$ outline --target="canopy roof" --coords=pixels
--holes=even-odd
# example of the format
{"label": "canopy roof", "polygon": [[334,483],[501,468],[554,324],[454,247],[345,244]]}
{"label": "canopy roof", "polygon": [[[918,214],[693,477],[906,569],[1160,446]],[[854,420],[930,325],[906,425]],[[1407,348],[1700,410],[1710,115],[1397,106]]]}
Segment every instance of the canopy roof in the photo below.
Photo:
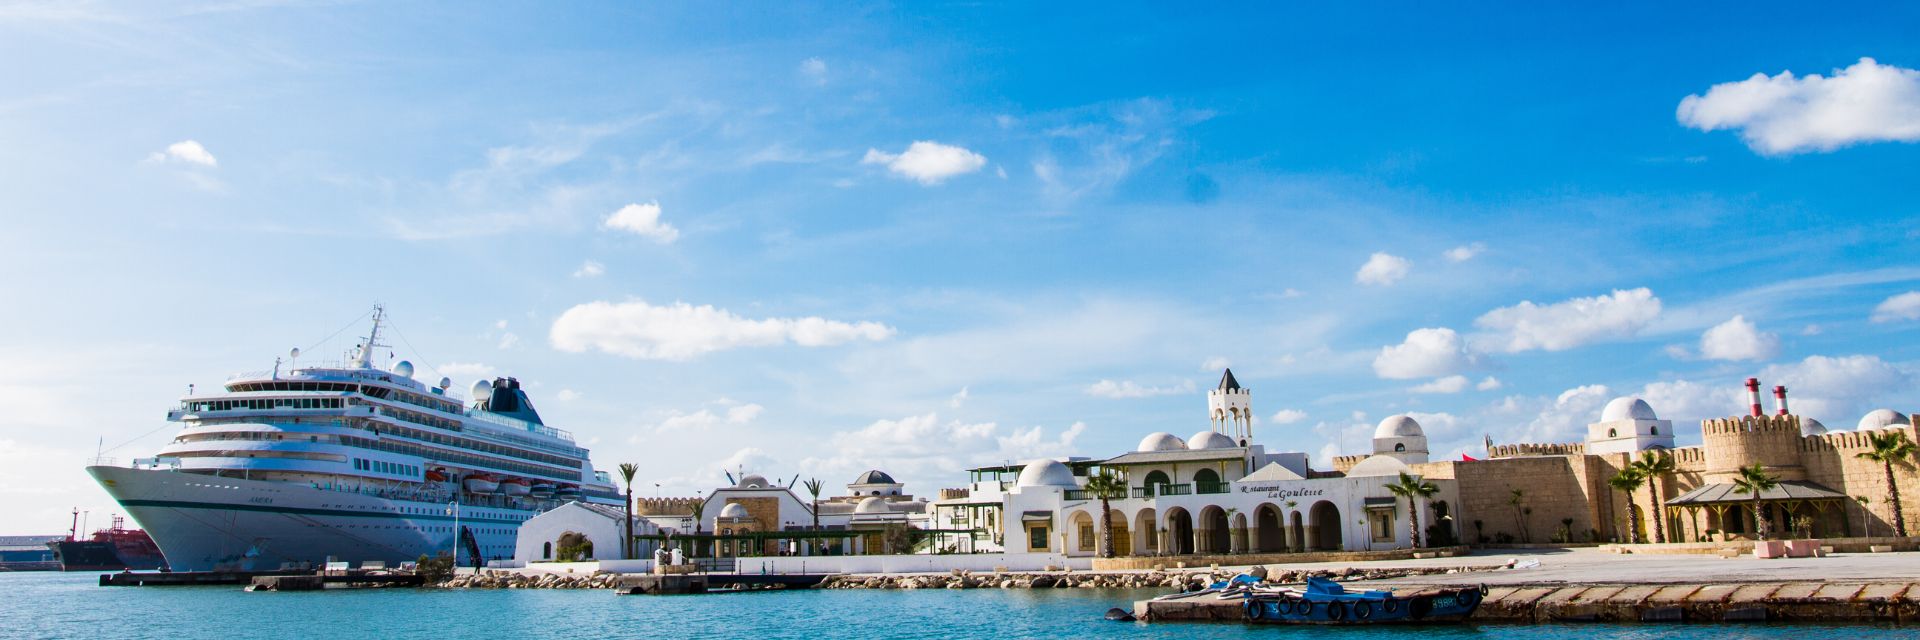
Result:
{"label": "canopy roof", "polygon": [[[1735,492],[1735,485],[1731,483],[1712,483],[1700,487],[1667,501],[1667,506],[1694,506],[1698,505],[1753,502],[1754,496],[1750,493]],[[1780,481],[1777,486],[1761,493],[1759,499],[1764,502],[1773,501],[1831,500],[1847,499],[1846,495],[1807,481]]]}

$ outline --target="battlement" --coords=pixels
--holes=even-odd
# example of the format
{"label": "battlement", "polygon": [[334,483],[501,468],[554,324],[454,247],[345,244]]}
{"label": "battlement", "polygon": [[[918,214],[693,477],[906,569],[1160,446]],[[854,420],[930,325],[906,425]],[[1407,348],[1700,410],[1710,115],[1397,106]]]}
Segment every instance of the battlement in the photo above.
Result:
{"label": "battlement", "polygon": [[1333,470],[1338,473],[1343,474],[1347,473],[1351,468],[1371,456],[1363,454],[1361,455],[1354,455],[1336,456],[1333,460]]}
{"label": "battlement", "polygon": [[1805,480],[1805,472],[1800,456],[1803,446],[1799,416],[1793,415],[1748,415],[1702,420],[1703,443],[1706,450],[1708,482],[1725,482],[1738,475],[1740,468],[1758,464],[1783,480]]}
{"label": "battlement", "polygon": [[1753,433],[1787,432],[1798,438],[1800,434],[1800,417],[1795,415],[1754,415],[1702,420],[1702,431],[1704,436],[1729,435]]}
{"label": "battlement", "polygon": [[1868,431],[1847,430],[1802,437],[1799,449],[1804,452],[1819,451],[1863,451],[1872,448],[1869,436],[1878,432]]}
{"label": "battlement", "polygon": [[668,515],[692,515],[694,503],[699,499],[692,497],[673,497],[671,498],[639,498],[635,499],[634,514],[639,515],[655,516]]}
{"label": "battlement", "polygon": [[970,497],[970,489],[966,488],[944,488],[939,490],[939,500],[949,500],[964,499]]}
{"label": "battlement", "polygon": [[1489,449],[1489,457],[1493,459],[1507,458],[1585,455],[1585,445],[1581,443],[1549,443],[1545,444],[1527,443],[1496,445]]}

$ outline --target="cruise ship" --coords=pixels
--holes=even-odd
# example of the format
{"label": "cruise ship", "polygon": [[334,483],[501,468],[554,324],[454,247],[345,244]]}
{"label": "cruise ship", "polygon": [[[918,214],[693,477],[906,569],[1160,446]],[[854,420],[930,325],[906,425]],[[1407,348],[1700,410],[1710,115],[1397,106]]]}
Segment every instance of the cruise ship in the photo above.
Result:
{"label": "cruise ship", "polygon": [[452,391],[446,377],[431,387],[414,379],[414,365],[402,359],[385,368],[373,364],[380,343],[384,310],[372,310],[372,330],[343,363],[300,366],[298,349],[272,370],[233,375],[217,393],[189,393],[167,416],[183,428],[157,455],[122,466],[97,461],[87,471],[151,535],[173,571],[268,570],[333,562],[384,562],[390,565],[451,552],[462,565],[511,557],[519,523],[569,500],[618,506],[623,502],[607,473],[597,471],[569,433],[545,425],[516,378],[475,381],[466,400]]}

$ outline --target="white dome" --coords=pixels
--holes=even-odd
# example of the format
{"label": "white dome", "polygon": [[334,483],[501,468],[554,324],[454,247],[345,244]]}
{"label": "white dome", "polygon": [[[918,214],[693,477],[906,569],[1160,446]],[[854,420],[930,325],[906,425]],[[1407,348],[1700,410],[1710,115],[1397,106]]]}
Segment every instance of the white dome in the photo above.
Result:
{"label": "white dome", "polygon": [[856,507],[854,513],[860,514],[879,513],[888,513],[891,511],[884,499],[876,496],[877,497],[868,497],[860,501]]}
{"label": "white dome", "polygon": [[769,482],[762,476],[757,474],[753,474],[742,477],[738,486],[741,488],[766,488],[770,486]]}
{"label": "white dome", "polygon": [[1380,422],[1374,434],[1373,438],[1416,437],[1424,437],[1424,432],[1419,423],[1409,416],[1403,414],[1389,417]]}
{"label": "white dome", "polygon": [[1078,484],[1069,468],[1060,462],[1049,459],[1041,459],[1027,464],[1018,476],[1017,483],[1018,487],[1077,487]]}
{"label": "white dome", "polygon": [[744,506],[738,503],[729,503],[724,506],[719,514],[718,518],[740,519],[750,517]]}
{"label": "white dome", "polygon": [[1857,428],[1861,430],[1872,430],[1890,427],[1903,426],[1910,424],[1908,417],[1896,411],[1882,408],[1871,411],[1860,419]]}
{"label": "white dome", "polygon": [[396,375],[407,378],[411,378],[414,373],[414,366],[411,362],[404,360],[400,360],[393,365],[391,371]]}
{"label": "white dome", "polygon": [[1396,476],[1400,473],[1412,474],[1412,469],[1405,463],[1395,458],[1384,455],[1373,455],[1358,463],[1347,472],[1347,477],[1363,477]]}
{"label": "white dome", "polygon": [[1803,436],[1821,435],[1827,433],[1828,429],[1816,419],[1802,416],[1800,420],[1801,428],[1801,432]]}
{"label": "white dome", "polygon": [[1187,444],[1176,436],[1165,432],[1156,432],[1143,439],[1137,448],[1137,452],[1148,452],[1165,451],[1187,449]]}
{"label": "white dome", "polygon": [[1187,448],[1193,450],[1234,448],[1238,446],[1232,438],[1222,433],[1211,431],[1203,431],[1189,438],[1187,442]]}
{"label": "white dome", "polygon": [[1658,420],[1657,414],[1649,404],[1640,398],[1628,397],[1620,397],[1614,399],[1607,404],[1603,410],[1600,420],[1604,422],[1623,420]]}

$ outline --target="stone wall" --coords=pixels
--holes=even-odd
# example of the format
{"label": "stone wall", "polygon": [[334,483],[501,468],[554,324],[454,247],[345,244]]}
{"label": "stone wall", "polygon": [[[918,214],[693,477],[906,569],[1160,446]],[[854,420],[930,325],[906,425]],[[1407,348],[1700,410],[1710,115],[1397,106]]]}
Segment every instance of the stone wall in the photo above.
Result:
{"label": "stone wall", "polygon": [[1740,416],[1702,421],[1703,442],[1707,452],[1707,482],[1731,482],[1741,467],[1759,463],[1771,474],[1782,480],[1805,480],[1807,475],[1800,458],[1800,417],[1792,415],[1775,416]]}
{"label": "stone wall", "polygon": [[[1625,461],[1623,453],[1604,456],[1568,455],[1501,458],[1469,462],[1441,462],[1415,466],[1415,470],[1431,477],[1451,477],[1457,480],[1459,493],[1459,532],[1465,542],[1476,543],[1483,534],[1489,541],[1497,541],[1504,532],[1516,542],[1548,542],[1562,527],[1561,519],[1572,518],[1572,541],[1588,541],[1590,530],[1598,530],[1602,541],[1613,535],[1614,492],[1604,491],[1605,479]],[[1531,515],[1519,515],[1511,502],[1513,489],[1523,490],[1522,505],[1532,509]]]}
{"label": "stone wall", "polygon": [[[1873,535],[1886,536],[1892,533],[1892,514],[1888,503],[1885,470],[1881,464],[1858,458],[1857,454],[1869,450],[1868,432],[1854,431],[1838,431],[1801,438],[1799,451],[1808,481],[1851,496],[1868,496],[1871,501],[1864,512],[1857,503],[1848,505],[1845,517],[1851,535],[1866,535],[1866,525],[1871,524]],[[1907,465],[1895,465],[1895,477],[1909,521],[1909,534],[1920,533],[1920,518],[1920,470],[1916,463],[1910,460]],[[1883,431],[1903,431],[1910,440],[1915,440],[1916,430],[1912,425]]]}
{"label": "stone wall", "polygon": [[1488,457],[1496,459],[1501,458],[1524,457],[1580,455],[1585,453],[1585,445],[1581,443],[1563,443],[1541,444],[1520,443],[1516,444],[1496,445],[1489,450]]}
{"label": "stone wall", "polygon": [[675,497],[673,498],[636,498],[635,516],[691,515],[693,504],[699,498],[685,497]]}

